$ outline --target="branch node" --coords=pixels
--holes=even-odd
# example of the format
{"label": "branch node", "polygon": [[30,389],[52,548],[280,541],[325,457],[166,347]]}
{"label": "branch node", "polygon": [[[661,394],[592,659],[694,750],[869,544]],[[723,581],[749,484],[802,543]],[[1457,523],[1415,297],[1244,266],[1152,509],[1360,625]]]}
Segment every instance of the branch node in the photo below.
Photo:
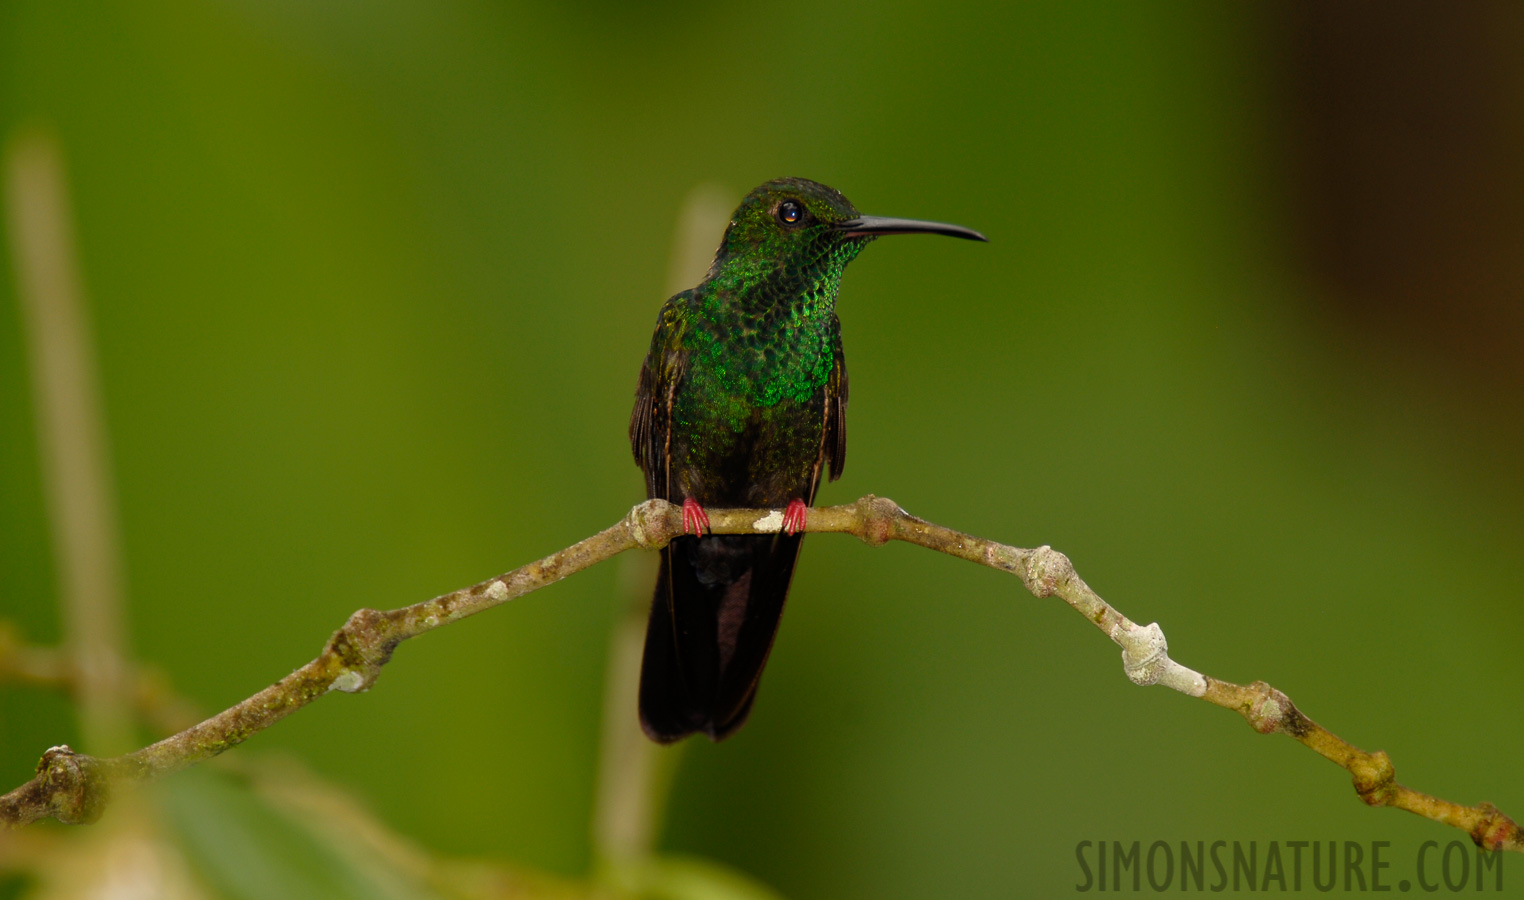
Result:
{"label": "branch node", "polygon": [[1026,566],[1019,574],[1024,584],[1033,595],[1042,598],[1053,596],[1063,584],[1073,578],[1075,574],[1072,563],[1066,555],[1053,549],[1048,545],[1042,545],[1034,550],[1026,561]]}
{"label": "branch node", "polygon": [[897,522],[908,516],[903,509],[890,499],[868,494],[858,500],[855,505],[858,512],[859,522],[856,534],[864,542],[872,546],[881,546],[886,543],[894,536]]}
{"label": "branch node", "polygon": [[1306,733],[1305,719],[1286,694],[1263,681],[1255,681],[1246,689],[1251,695],[1250,703],[1241,712],[1254,730],[1261,734],[1283,732],[1298,737]]}
{"label": "branch node", "polygon": [[660,499],[651,499],[633,507],[626,520],[627,527],[632,538],[640,549],[660,549],[670,542],[672,536],[671,517],[676,507],[667,501]]}
{"label": "branch node", "polygon": [[1157,622],[1146,626],[1133,628],[1123,640],[1122,659],[1127,677],[1137,685],[1149,686],[1157,683],[1164,674],[1170,663],[1165,635]]}
{"label": "branch node", "polygon": [[109,799],[109,790],[97,760],[92,757],[77,753],[66,745],[57,745],[46,750],[36,768],[38,788],[45,794],[47,806],[55,818],[66,824],[89,824],[99,819]]}
{"label": "branch node", "polygon": [[1524,830],[1508,816],[1495,806],[1487,802],[1482,802],[1476,807],[1482,814],[1477,824],[1470,833],[1477,846],[1485,850],[1494,851],[1511,848],[1518,849],[1524,845]]}
{"label": "branch node", "polygon": [[1389,805],[1396,794],[1395,771],[1388,755],[1383,751],[1377,751],[1372,754],[1366,754],[1353,760],[1350,765],[1355,789],[1363,801],[1371,806],[1382,806]]}
{"label": "branch node", "polygon": [[391,619],[387,614],[366,607],[353,613],[342,628],[335,632],[329,641],[327,649],[340,663],[341,669],[330,684],[330,689],[351,693],[367,691],[379,677],[381,668],[390,658],[399,638],[391,634]]}

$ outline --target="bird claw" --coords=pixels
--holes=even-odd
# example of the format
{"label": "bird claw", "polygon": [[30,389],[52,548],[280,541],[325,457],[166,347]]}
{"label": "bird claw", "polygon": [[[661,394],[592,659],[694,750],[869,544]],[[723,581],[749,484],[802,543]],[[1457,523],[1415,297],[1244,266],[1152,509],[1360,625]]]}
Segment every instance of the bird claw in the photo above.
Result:
{"label": "bird claw", "polygon": [[706,512],[695,500],[688,498],[683,501],[683,533],[701,535],[711,530],[710,522]]}
{"label": "bird claw", "polygon": [[783,514],[782,531],[791,536],[803,531],[806,527],[807,507],[801,499],[793,499],[788,505]]}

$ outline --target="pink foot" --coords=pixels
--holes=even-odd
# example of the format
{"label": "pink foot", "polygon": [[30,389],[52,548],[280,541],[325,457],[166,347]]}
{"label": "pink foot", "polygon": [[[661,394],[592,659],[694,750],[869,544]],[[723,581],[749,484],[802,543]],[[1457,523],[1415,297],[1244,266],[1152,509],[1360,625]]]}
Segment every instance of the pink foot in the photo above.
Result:
{"label": "pink foot", "polygon": [[807,506],[801,499],[794,499],[788,505],[783,516],[782,530],[787,534],[794,535],[804,530],[806,525]]}
{"label": "pink foot", "polygon": [[712,529],[706,512],[694,499],[688,498],[683,501],[683,512],[684,534],[692,533],[697,535],[701,535]]}

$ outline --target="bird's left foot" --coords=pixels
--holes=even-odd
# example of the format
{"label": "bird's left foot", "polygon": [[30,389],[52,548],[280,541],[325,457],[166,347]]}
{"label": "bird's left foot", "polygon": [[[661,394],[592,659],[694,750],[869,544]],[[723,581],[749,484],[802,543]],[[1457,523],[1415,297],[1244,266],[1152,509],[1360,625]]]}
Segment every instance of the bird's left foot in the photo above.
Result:
{"label": "bird's left foot", "polygon": [[794,499],[788,505],[783,514],[782,531],[791,536],[803,531],[806,526],[807,506],[801,499]]}
{"label": "bird's left foot", "polygon": [[684,530],[684,534],[702,535],[712,529],[706,512],[700,504],[691,498],[686,498],[682,506]]}

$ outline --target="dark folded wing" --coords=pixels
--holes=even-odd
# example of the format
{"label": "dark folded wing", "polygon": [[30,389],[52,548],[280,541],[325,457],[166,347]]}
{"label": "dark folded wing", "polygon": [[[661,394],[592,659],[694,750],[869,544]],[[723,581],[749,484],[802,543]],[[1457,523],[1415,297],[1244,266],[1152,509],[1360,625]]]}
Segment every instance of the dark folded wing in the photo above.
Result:
{"label": "dark folded wing", "polygon": [[662,308],[648,354],[642,365],[629,430],[632,451],[636,464],[645,472],[648,497],[670,499],[667,495],[670,467],[669,452],[672,397],[685,371],[687,354],[681,347],[681,339],[685,329],[682,307],[690,293],[685,291],[671,298]]}
{"label": "dark folded wing", "polygon": [[[840,477],[844,468],[846,453],[846,409],[848,401],[848,379],[844,356],[838,335],[834,349],[834,365],[827,387],[825,402],[825,429],[822,450],[829,472],[829,478],[834,481]],[[813,493],[808,502],[813,502]]]}

